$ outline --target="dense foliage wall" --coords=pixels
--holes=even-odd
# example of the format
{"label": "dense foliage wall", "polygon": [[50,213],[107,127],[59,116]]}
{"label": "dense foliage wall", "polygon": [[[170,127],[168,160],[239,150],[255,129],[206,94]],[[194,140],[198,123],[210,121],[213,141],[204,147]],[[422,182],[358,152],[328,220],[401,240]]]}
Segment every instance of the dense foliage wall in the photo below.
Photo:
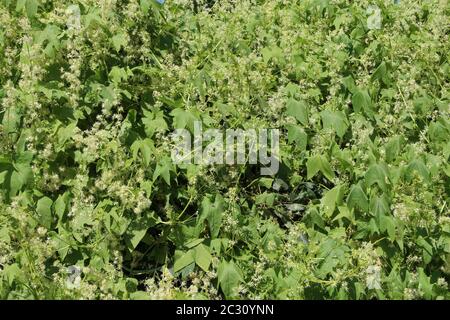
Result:
{"label": "dense foliage wall", "polygon": [[[0,298],[37,298],[138,299],[201,298],[426,299],[449,298],[450,252],[450,213],[449,26],[448,1],[243,0],[239,1],[136,0],[0,0]],[[260,176],[258,165],[176,165],[170,160],[172,129],[193,127],[194,121],[202,121],[204,128],[280,128],[281,168],[276,176]],[[374,7],[380,10],[381,26],[370,27]]]}

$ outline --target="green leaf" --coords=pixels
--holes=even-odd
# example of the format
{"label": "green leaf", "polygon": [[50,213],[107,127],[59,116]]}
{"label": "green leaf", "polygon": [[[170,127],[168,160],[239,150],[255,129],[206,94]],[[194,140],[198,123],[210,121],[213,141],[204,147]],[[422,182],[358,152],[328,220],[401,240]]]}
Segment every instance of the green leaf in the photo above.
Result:
{"label": "green leaf", "polygon": [[184,247],[188,248],[189,249],[193,248],[197,246],[202,243],[205,239],[201,238],[200,239],[196,239],[190,240],[186,243],[185,242]]}
{"label": "green leaf", "polygon": [[142,228],[133,228],[128,230],[129,234],[129,242],[131,246],[130,249],[133,250],[134,250],[144,237],[146,235],[147,229],[147,228],[142,226]]}
{"label": "green leaf", "polygon": [[37,203],[36,210],[39,216],[39,220],[42,225],[46,228],[49,229],[51,228],[52,220],[52,214],[51,209],[53,202],[50,198],[46,197],[42,197]]}
{"label": "green leaf", "polygon": [[376,183],[382,189],[380,190],[386,191],[387,172],[382,166],[378,164],[374,164],[369,168],[365,175],[365,182],[367,187],[369,187]]}
{"label": "green leaf", "polygon": [[433,296],[433,287],[431,283],[430,279],[425,273],[424,269],[422,268],[418,268],[419,277],[419,286],[420,290],[424,293],[424,298],[427,299],[431,299]]}
{"label": "green leaf", "polygon": [[338,207],[339,213],[333,218],[332,222],[337,221],[343,219],[341,218],[346,218],[353,223],[354,223],[355,218],[352,210],[348,210],[350,209],[346,206],[340,206]]}
{"label": "green leaf", "polygon": [[330,165],[328,161],[324,156],[320,155],[316,155],[316,156],[309,157],[307,161],[307,179],[309,180],[313,177],[320,171],[322,172],[325,177],[329,180],[333,180],[335,176],[334,171],[332,170]]}
{"label": "green leaf", "polygon": [[37,0],[27,0],[26,3],[26,11],[29,18],[30,18],[34,17],[37,13],[39,4]]}
{"label": "green leaf", "polygon": [[271,59],[282,59],[283,57],[283,53],[282,49],[277,46],[272,46],[270,47],[266,47],[261,50],[261,52],[263,56],[264,63],[268,63]]}
{"label": "green leaf", "polygon": [[69,124],[69,125],[65,127],[61,127],[58,131],[58,143],[61,148],[66,142],[68,140],[74,135],[74,132],[77,126],[77,122],[76,121]]}
{"label": "green leaf", "polygon": [[16,12],[20,12],[21,11],[25,8],[26,2],[28,0],[17,0],[15,11],[16,9]]}
{"label": "green leaf", "polygon": [[241,272],[237,266],[232,262],[228,262],[223,260],[221,264],[219,265],[218,270],[218,281],[221,288],[226,298],[229,299],[237,296],[237,287],[243,280]]}
{"label": "green leaf", "polygon": [[392,162],[397,156],[400,153],[402,144],[403,144],[403,140],[404,140],[402,136],[395,136],[391,138],[390,138],[388,143],[385,145],[386,161],[388,162]]}
{"label": "green leaf", "polygon": [[329,217],[332,215],[335,210],[336,206],[342,205],[342,201],[344,196],[344,189],[342,185],[339,185],[326,192],[321,201],[323,206],[325,215]]}
{"label": "green leaf", "polygon": [[144,164],[149,165],[150,161],[150,158],[152,153],[153,143],[151,140],[147,139],[143,140],[140,146],[140,149],[144,160]]}
{"label": "green leaf", "polygon": [[428,169],[424,163],[421,159],[417,159],[410,162],[406,169],[406,178],[411,181],[414,171],[418,172],[421,177],[427,182],[430,182],[430,174]]}
{"label": "green leaf", "polygon": [[363,90],[359,89],[357,90],[356,90],[352,97],[352,104],[355,111],[355,112],[359,112],[364,111],[368,116],[372,116],[373,114],[372,109],[371,111],[372,105],[372,101],[370,96],[367,91],[368,90]]}
{"label": "green leaf", "polygon": [[[114,65],[109,73],[109,77],[113,83],[119,84],[120,83],[127,80],[129,77],[133,75],[132,71],[128,68],[126,69],[119,67],[115,66]],[[110,97],[109,99],[111,100],[114,98]]]}
{"label": "green leaf", "polygon": [[199,245],[195,247],[195,262],[202,270],[207,271],[208,271],[210,265],[212,260],[212,256],[211,256],[209,248],[202,244],[199,244]]}
{"label": "green leaf", "polygon": [[148,229],[153,226],[157,223],[157,219],[155,217],[153,212],[147,211],[140,217],[133,220],[128,226],[126,233],[126,240],[129,251],[133,251],[143,239],[146,234]]}
{"label": "green leaf", "polygon": [[372,80],[382,80],[384,83],[386,80],[387,68],[385,63],[384,61],[380,63],[380,64],[376,69],[372,75]]}
{"label": "green leaf", "polygon": [[148,138],[151,138],[154,134],[156,132],[163,132],[167,131],[168,127],[167,122],[165,121],[163,112],[158,110],[156,111],[151,112],[144,110],[144,116],[142,119],[142,124],[143,122],[145,128],[145,132]]}
{"label": "green leaf", "polygon": [[218,193],[213,204],[209,198],[210,197],[205,197],[202,202],[202,216],[205,217],[208,222],[211,238],[217,238],[219,233],[222,221],[222,217],[224,210],[224,202],[223,197]]}
{"label": "green leaf", "polygon": [[255,199],[255,203],[258,204],[262,204],[272,207],[275,201],[277,193],[272,193],[264,192],[264,193],[256,195]]}
{"label": "green leaf", "polygon": [[[55,25],[49,24],[36,36],[36,42],[40,45],[45,47],[44,51],[47,56],[51,58],[55,57],[56,50],[60,48],[61,44],[59,37],[61,30]],[[47,98],[51,98],[54,93],[59,91],[53,87],[51,89],[44,87],[40,88],[47,97]]]}
{"label": "green leaf", "polygon": [[137,140],[132,144],[131,148],[130,148],[133,153],[133,159],[136,160],[138,155],[139,150],[141,154],[145,165],[148,166],[150,162],[152,153],[153,153],[154,147],[153,141],[147,138],[142,140]]}
{"label": "green leaf", "polygon": [[383,224],[383,228],[385,228],[389,237],[390,240],[392,241],[396,240],[396,234],[395,232],[396,228],[395,219],[389,216],[382,216]]}
{"label": "green leaf", "polygon": [[347,198],[347,205],[351,208],[357,207],[364,211],[368,211],[369,205],[368,199],[364,192],[359,184],[358,185],[354,185],[351,189],[349,194]]}
{"label": "green leaf", "polygon": [[175,260],[174,267],[174,272],[178,272],[189,265],[195,262],[195,251],[196,250],[192,249],[184,253],[182,252],[179,253],[179,257]]}
{"label": "green leaf", "polygon": [[325,110],[320,113],[321,115],[324,130],[325,129],[334,129],[339,137],[342,138],[346,132],[349,126],[349,123],[345,114],[341,111],[335,111]]}
{"label": "green leaf", "polygon": [[24,184],[23,176],[18,172],[17,171],[13,171],[11,175],[10,182],[10,197],[17,195],[17,194],[22,188]]}
{"label": "green leaf", "polygon": [[67,194],[63,194],[65,195],[60,195],[55,202],[54,205],[54,206],[55,213],[58,217],[60,221],[62,219],[66,209]]}
{"label": "green leaf", "polygon": [[14,107],[10,106],[12,107],[7,108],[5,112],[5,114],[2,119],[3,131],[8,134],[16,133],[21,119],[21,115],[19,112],[18,108]]}
{"label": "green leaf", "polygon": [[4,183],[6,176],[8,172],[9,171],[2,171],[4,172],[0,172],[0,185]]}
{"label": "green leaf", "polygon": [[272,186],[274,179],[272,178],[262,177],[258,180],[258,184],[268,189],[270,189]]}
{"label": "green leaf", "polygon": [[298,101],[294,99],[290,98],[287,104],[287,109],[286,111],[287,115],[295,117],[300,123],[304,125],[308,125],[308,109],[306,103],[303,101]]}
{"label": "green leaf", "polygon": [[286,128],[288,128],[288,139],[289,143],[291,143],[295,142],[301,151],[302,150],[306,150],[307,144],[307,135],[303,128],[300,127],[296,125],[290,125]]}
{"label": "green leaf", "polygon": [[52,235],[52,239],[54,243],[56,249],[61,259],[64,260],[68,253],[71,248],[71,245],[74,239],[73,240],[73,235],[68,232],[62,228],[61,228],[58,234],[54,233],[56,232],[51,232],[50,235]]}
{"label": "green leaf", "polygon": [[424,262],[427,264],[431,262],[433,255],[433,248],[431,244],[421,236],[420,235],[416,241],[416,244],[424,250],[422,250]]}
{"label": "green leaf", "polygon": [[194,113],[185,110],[180,108],[176,108],[170,113],[173,117],[173,125],[174,129],[182,129],[187,128],[193,132],[194,126],[194,122],[199,120],[198,119]]}
{"label": "green leaf", "polygon": [[156,181],[157,178],[161,176],[163,178],[167,185],[170,185],[170,171],[174,171],[173,166],[173,165],[170,158],[166,157],[165,157],[158,163],[155,169],[153,176],[153,181]]}
{"label": "green leaf", "polygon": [[322,156],[321,170],[325,177],[329,180],[333,180],[335,176],[334,172],[331,168],[330,164],[329,164],[328,160],[327,160],[323,157]]}
{"label": "green leaf", "polygon": [[10,233],[10,229],[6,227],[0,227],[0,242],[7,243],[5,244],[9,244],[11,240]]}
{"label": "green leaf", "polygon": [[149,10],[151,5],[150,1],[153,1],[151,0],[140,0],[140,7],[143,13],[146,14],[147,14]]}
{"label": "green leaf", "polygon": [[151,298],[149,293],[145,291],[138,291],[130,293],[130,299],[133,300],[150,300]]}
{"label": "green leaf", "polygon": [[26,283],[27,276],[26,275],[24,271],[19,267],[17,263],[16,263],[9,265],[5,266],[3,270],[2,269],[2,273],[10,286],[12,285],[14,281],[17,281],[22,283]]}
{"label": "green leaf", "polygon": [[118,53],[122,47],[126,47],[127,43],[127,37],[126,33],[122,33],[124,32],[116,34],[111,38],[111,40],[114,48]]}
{"label": "green leaf", "polygon": [[375,216],[382,216],[389,213],[389,206],[385,198],[383,197],[373,197],[370,201],[370,212]]}
{"label": "green leaf", "polygon": [[321,160],[320,156],[317,155],[315,156],[308,158],[306,166],[307,166],[307,180],[309,180],[313,177],[320,171],[321,165]]}
{"label": "green leaf", "polygon": [[344,78],[343,79],[343,83],[344,85],[352,94],[356,92],[357,88],[355,84],[354,80],[352,76],[348,76]]}
{"label": "green leaf", "polygon": [[16,9],[15,7],[16,12],[20,12],[24,10],[26,11],[28,18],[32,18],[36,15],[38,8],[39,4],[37,0],[18,0],[16,4]]}

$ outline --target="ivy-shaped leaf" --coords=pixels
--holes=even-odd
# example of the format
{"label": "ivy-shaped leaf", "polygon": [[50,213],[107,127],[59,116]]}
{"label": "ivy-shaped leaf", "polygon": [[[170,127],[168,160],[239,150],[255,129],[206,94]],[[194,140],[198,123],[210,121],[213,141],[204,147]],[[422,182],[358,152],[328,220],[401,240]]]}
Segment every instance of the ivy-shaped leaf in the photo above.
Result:
{"label": "ivy-shaped leaf", "polygon": [[387,186],[386,181],[388,177],[387,176],[387,170],[380,165],[378,164],[374,164],[369,168],[365,175],[365,180],[364,178],[367,187],[369,187],[376,183],[383,191],[387,191],[386,188]]}
{"label": "ivy-shaped leaf", "polygon": [[173,125],[174,129],[182,129],[187,128],[193,132],[194,126],[194,122],[198,120],[197,116],[193,113],[189,111],[187,111],[181,108],[176,108],[170,113],[173,117]]}
{"label": "ivy-shaped leaf", "polygon": [[308,109],[306,103],[303,101],[298,101],[294,99],[290,98],[286,106],[287,107],[286,114],[290,116],[295,117],[299,122],[305,126],[308,125]]}
{"label": "ivy-shaped leaf", "polygon": [[335,176],[334,171],[332,170],[330,165],[328,161],[324,156],[320,155],[314,155],[316,156],[309,157],[306,164],[307,168],[307,179],[309,180],[316,175],[319,171],[329,180],[333,180]]}
{"label": "ivy-shaped leaf", "polygon": [[133,159],[136,160],[138,155],[139,150],[141,154],[145,165],[148,166],[150,162],[152,153],[154,149],[154,146],[153,141],[147,138],[142,140],[137,140],[133,143],[131,147],[131,151],[133,152]]}
{"label": "ivy-shaped leaf", "polygon": [[362,210],[364,211],[368,211],[369,207],[369,203],[368,199],[366,195],[359,184],[357,184],[352,187],[347,198],[347,205],[351,208],[357,207]]}
{"label": "ivy-shaped leaf", "polygon": [[345,114],[341,111],[335,111],[325,110],[320,113],[321,115],[324,130],[325,129],[334,129],[339,137],[342,138],[346,132],[349,126],[349,123]]}
{"label": "ivy-shaped leaf", "polygon": [[308,138],[307,134],[304,129],[297,125],[290,125],[286,128],[288,128],[288,139],[289,143],[296,143],[300,150],[306,150],[307,144],[307,138]]}
{"label": "ivy-shaped leaf", "polygon": [[175,170],[172,162],[170,158],[168,157],[164,157],[156,166],[153,176],[153,181],[157,181],[158,177],[162,177],[168,186],[169,184],[170,186],[170,172]]}

